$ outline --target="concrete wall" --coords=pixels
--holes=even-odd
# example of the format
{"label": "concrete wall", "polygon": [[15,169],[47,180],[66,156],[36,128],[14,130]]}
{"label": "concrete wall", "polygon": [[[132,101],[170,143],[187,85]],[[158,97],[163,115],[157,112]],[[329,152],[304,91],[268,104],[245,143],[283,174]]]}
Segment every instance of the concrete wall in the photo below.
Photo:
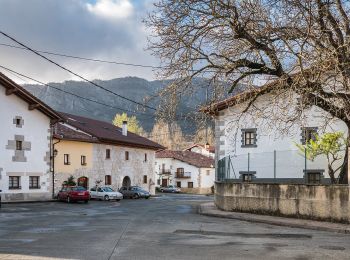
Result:
{"label": "concrete wall", "polygon": [[[19,200],[45,200],[51,198],[50,149],[50,119],[38,110],[29,110],[27,103],[14,94],[7,96],[4,88],[0,85],[0,120],[1,124],[0,131],[0,190],[2,190],[2,199],[6,201]],[[20,176],[20,189],[9,189],[9,176]],[[39,176],[40,189],[29,189],[29,176]],[[21,151],[16,151],[15,140],[23,142]],[[15,119],[20,119],[20,123],[18,126]]]}
{"label": "concrete wall", "polygon": [[350,223],[350,187],[347,185],[298,185],[276,184],[259,184],[237,183],[221,183],[217,182],[215,185],[215,203],[217,207],[223,210],[230,211],[247,212],[261,214],[274,215],[338,222]]}
{"label": "concrete wall", "polygon": [[[231,156],[232,165],[237,176],[239,176],[239,171],[248,171],[248,152],[250,155],[250,171],[255,171],[257,178],[274,178],[274,151],[276,151],[276,178],[303,178],[305,163],[304,156],[299,151],[295,144],[301,144],[302,135],[301,127],[317,127],[320,135],[325,132],[341,131],[347,136],[348,130],[344,122],[334,118],[320,108],[314,106],[307,110],[306,109],[300,117],[296,108],[297,97],[290,94],[290,96],[281,96],[279,99],[272,95],[267,94],[258,98],[254,103],[260,110],[249,109],[245,114],[240,113],[247,107],[247,102],[228,108],[219,112],[215,122],[216,150],[216,160],[219,160],[227,156]],[[256,147],[242,147],[242,130],[248,128],[256,128],[257,138],[257,143]],[[329,178],[326,157],[319,156],[313,161],[308,161],[307,169],[311,169],[324,170],[324,177]],[[295,115],[299,115],[292,123],[288,120],[294,117]],[[339,160],[334,167],[335,168],[343,162]]]}

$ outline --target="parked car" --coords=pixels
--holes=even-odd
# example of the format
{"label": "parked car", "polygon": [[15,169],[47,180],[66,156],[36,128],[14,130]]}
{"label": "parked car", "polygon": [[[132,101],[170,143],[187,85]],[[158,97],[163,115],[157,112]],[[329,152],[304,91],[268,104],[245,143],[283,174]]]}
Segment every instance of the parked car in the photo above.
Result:
{"label": "parked car", "polygon": [[57,198],[60,201],[65,201],[69,203],[75,201],[83,201],[86,203],[88,203],[90,199],[90,193],[84,187],[78,186],[69,186],[65,187],[61,187],[63,188],[59,191]]}
{"label": "parked car", "polygon": [[124,198],[131,198],[135,199],[142,198],[149,199],[151,195],[150,194],[150,193],[142,189],[141,187],[137,186],[132,186],[128,187],[124,187],[120,188],[119,192],[122,193]]}
{"label": "parked car", "polygon": [[162,192],[175,193],[180,193],[181,191],[181,189],[175,186],[171,185],[170,186],[164,187],[160,187],[160,191]]}
{"label": "parked car", "polygon": [[113,190],[112,188],[108,187],[95,187],[90,189],[90,195],[92,199],[98,199],[107,201],[112,200],[121,201],[119,200],[123,199],[123,194],[122,194],[119,192]]}

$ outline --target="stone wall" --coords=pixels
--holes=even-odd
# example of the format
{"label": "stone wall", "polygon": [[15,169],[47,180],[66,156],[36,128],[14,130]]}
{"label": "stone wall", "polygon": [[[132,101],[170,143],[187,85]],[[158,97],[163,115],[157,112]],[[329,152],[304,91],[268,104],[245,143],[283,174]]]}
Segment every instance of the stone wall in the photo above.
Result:
{"label": "stone wall", "polygon": [[350,187],[347,185],[314,185],[292,184],[233,183],[216,182],[215,187],[215,203],[217,207],[223,210],[228,211],[247,212],[259,214],[274,215],[337,222],[350,223]]}
{"label": "stone wall", "polygon": [[210,188],[181,188],[181,192],[183,193],[196,194],[212,194],[212,189]]}

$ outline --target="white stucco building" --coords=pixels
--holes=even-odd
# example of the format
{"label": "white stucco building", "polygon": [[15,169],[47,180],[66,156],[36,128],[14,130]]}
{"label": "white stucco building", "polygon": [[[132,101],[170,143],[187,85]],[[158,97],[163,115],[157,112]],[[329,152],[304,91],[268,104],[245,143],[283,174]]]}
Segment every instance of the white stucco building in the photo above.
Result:
{"label": "white stucco building", "polygon": [[179,187],[184,192],[203,194],[211,193],[215,178],[214,159],[191,151],[179,151],[163,150],[156,153],[156,164],[155,162],[157,181],[157,185],[164,186],[173,185]]}
{"label": "white stucco building", "polygon": [[58,114],[50,108],[0,72],[0,120],[1,124],[0,131],[0,190],[2,190],[2,200],[6,201],[39,200],[43,200],[50,199],[52,195],[51,185],[52,181],[51,166],[50,162],[51,154],[51,124],[56,122],[60,118]]}
{"label": "white stucco building", "polygon": [[63,121],[55,125],[54,132],[54,148],[57,154],[54,161],[55,169],[55,191],[57,194],[63,183],[68,177],[73,176],[78,185],[83,186],[88,189],[97,186],[107,186],[117,190],[123,186],[139,186],[153,194],[155,193],[155,173],[154,169],[155,159],[155,150],[164,149],[164,147],[148,139],[127,131],[127,124],[124,124],[123,129],[106,122],[69,114],[60,113]]}
{"label": "white stucco building", "polygon": [[204,145],[200,144],[194,144],[184,150],[185,151],[190,151],[201,154],[208,157],[215,158],[215,146],[214,146],[207,144]]}
{"label": "white stucco building", "polygon": [[[321,135],[327,132],[341,131],[346,138],[348,130],[344,122],[331,116],[326,112],[316,106],[312,106],[304,111],[297,111],[298,97],[293,93],[281,93],[277,95],[270,93],[259,96],[254,103],[255,107],[243,113],[249,101],[256,93],[248,91],[229,98],[210,107],[205,110],[215,116],[216,159],[218,179],[238,179],[248,181],[265,181],[288,182],[293,180],[297,182],[322,183],[328,177],[327,161],[325,157],[319,156],[314,161],[306,160],[304,154],[297,148],[296,144],[303,144],[316,134]],[[338,166],[343,162],[339,161]]]}

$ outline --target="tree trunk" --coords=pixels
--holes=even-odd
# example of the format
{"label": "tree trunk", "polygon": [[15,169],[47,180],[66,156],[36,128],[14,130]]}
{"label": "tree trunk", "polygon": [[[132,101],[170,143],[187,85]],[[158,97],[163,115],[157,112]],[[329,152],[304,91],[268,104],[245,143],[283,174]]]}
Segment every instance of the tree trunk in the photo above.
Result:
{"label": "tree trunk", "polygon": [[329,164],[328,167],[328,172],[331,180],[331,184],[336,184],[337,182],[337,181],[334,175],[334,172],[331,166]]}
{"label": "tree trunk", "polygon": [[350,125],[347,124],[348,128],[348,135],[346,141],[345,153],[344,158],[344,162],[343,162],[341,170],[339,174],[339,184],[349,184],[348,175],[348,158],[349,154],[348,151],[349,147],[348,146],[350,138]]}

